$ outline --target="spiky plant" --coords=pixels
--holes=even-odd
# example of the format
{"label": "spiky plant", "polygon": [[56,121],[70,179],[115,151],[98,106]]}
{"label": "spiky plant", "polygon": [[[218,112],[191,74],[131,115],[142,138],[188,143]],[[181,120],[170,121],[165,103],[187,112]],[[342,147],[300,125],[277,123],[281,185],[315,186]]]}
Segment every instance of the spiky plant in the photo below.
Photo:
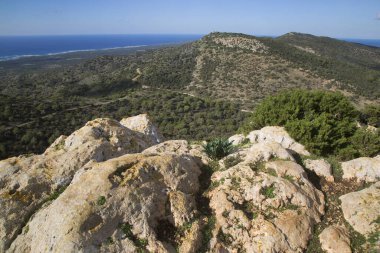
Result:
{"label": "spiky plant", "polygon": [[218,160],[226,156],[232,152],[233,148],[232,142],[230,142],[226,139],[222,138],[218,138],[216,139],[208,142],[204,145],[203,146],[205,152],[209,157],[213,159]]}

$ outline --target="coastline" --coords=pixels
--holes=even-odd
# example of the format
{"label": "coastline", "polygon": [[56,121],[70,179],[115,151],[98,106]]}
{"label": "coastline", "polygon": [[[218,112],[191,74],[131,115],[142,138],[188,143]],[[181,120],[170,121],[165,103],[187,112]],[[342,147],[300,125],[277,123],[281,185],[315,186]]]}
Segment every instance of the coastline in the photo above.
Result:
{"label": "coastline", "polygon": [[68,54],[72,53],[85,52],[103,51],[110,50],[121,49],[136,48],[150,46],[148,45],[139,45],[135,46],[114,47],[98,49],[92,49],[74,50],[64,51],[60,52],[43,54],[29,55],[20,55],[4,56],[0,56],[0,62],[7,61],[16,60],[24,58],[32,57],[51,56]]}
{"label": "coastline", "polygon": [[45,57],[66,54],[84,52],[98,52],[111,50],[130,49],[151,46],[157,47],[158,46],[173,45],[187,43],[199,39],[203,35],[103,35],[83,35],[73,36],[69,35],[67,36],[48,36],[44,37],[38,36],[24,37],[26,36],[16,37],[12,36],[6,37],[0,37],[0,62],[9,61],[32,57]]}

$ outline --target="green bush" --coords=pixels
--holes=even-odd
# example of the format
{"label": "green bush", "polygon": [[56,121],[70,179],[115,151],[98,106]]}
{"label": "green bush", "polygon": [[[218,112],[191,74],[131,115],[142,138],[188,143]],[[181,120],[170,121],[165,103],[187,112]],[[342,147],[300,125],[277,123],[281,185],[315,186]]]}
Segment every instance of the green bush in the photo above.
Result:
{"label": "green bush", "polygon": [[357,150],[359,156],[371,157],[379,153],[380,151],[380,131],[377,131],[379,130],[373,132],[368,130],[362,129],[358,129],[352,137],[351,139],[352,147],[356,150]]}
{"label": "green bush", "polygon": [[361,120],[366,124],[368,124],[376,127],[380,127],[380,106],[378,105],[369,105],[364,108],[364,109],[361,116]]}
{"label": "green bush", "polygon": [[[295,139],[305,145],[307,149],[317,155],[337,155],[339,151],[348,147],[351,145],[351,138],[355,133],[357,129],[355,123],[358,118],[359,113],[353,106],[348,99],[341,94],[336,92],[329,92],[316,90],[312,91],[306,90],[292,90],[283,92],[275,96],[269,96],[258,106],[243,129],[244,131],[258,129],[270,125],[284,126],[290,135]],[[358,154],[352,154],[353,150],[345,149],[351,153],[344,156],[355,156]]]}
{"label": "green bush", "polygon": [[233,148],[232,142],[229,142],[227,139],[219,138],[208,142],[203,146],[204,150],[206,153],[210,158],[218,160],[226,156],[232,152]]}

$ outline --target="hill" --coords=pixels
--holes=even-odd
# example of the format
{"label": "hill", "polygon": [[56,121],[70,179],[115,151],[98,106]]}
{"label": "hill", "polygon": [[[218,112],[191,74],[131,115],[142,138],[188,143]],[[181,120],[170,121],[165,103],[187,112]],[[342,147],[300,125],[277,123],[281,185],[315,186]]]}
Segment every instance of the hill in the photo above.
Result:
{"label": "hill", "polygon": [[[290,34],[274,39],[231,33],[212,33],[197,41],[177,46],[150,48],[125,52],[121,55],[103,55],[67,65],[66,57],[53,56],[49,66],[49,57],[42,58],[43,69],[26,71],[22,70],[18,71],[18,67],[27,64],[26,59],[19,60],[20,65],[14,62],[2,63],[4,70],[9,63],[10,69],[1,72],[0,81],[0,93],[2,97],[0,104],[0,147],[1,157],[28,152],[42,152],[52,140],[60,134],[72,132],[88,120],[102,116],[121,118],[151,110],[159,112],[155,118],[168,136],[178,138],[197,139],[206,137],[205,129],[215,129],[214,136],[224,132],[229,134],[236,130],[247,115],[264,98],[280,91],[295,88],[339,90],[358,105],[373,103],[379,103],[380,91],[379,49],[331,39],[299,34]],[[171,120],[165,119],[165,115],[172,115]],[[215,120],[217,124],[209,121],[208,116]],[[198,113],[205,113],[201,116],[193,116]],[[336,51],[342,57],[336,57]],[[66,123],[61,125],[63,118]]]}
{"label": "hill", "polygon": [[339,60],[348,63],[376,70],[380,70],[380,48],[368,46],[356,43],[352,43],[334,39],[327,37],[320,37],[308,34],[296,33],[292,32],[281,36],[275,39],[278,41],[284,42],[304,51],[317,55]]}

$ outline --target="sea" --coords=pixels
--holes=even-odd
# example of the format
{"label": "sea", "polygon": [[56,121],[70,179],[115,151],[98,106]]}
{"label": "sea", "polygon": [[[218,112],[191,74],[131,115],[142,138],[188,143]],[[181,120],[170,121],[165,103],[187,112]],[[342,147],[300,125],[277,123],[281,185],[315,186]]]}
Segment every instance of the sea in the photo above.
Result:
{"label": "sea", "polygon": [[[193,41],[200,39],[203,35],[60,35],[58,36],[0,36],[0,61],[16,59],[31,56],[41,56],[75,52],[85,51],[104,50],[122,48],[127,48],[143,46],[150,46],[181,43]],[[380,47],[380,40],[370,39],[340,39],[347,41],[376,47]]]}
{"label": "sea", "polygon": [[0,61],[18,59],[23,57],[36,56],[42,56],[76,52],[114,49],[123,48],[128,48],[144,46],[152,46],[170,44],[175,44],[193,41],[200,39],[203,35],[61,35],[57,36],[0,36]]}

